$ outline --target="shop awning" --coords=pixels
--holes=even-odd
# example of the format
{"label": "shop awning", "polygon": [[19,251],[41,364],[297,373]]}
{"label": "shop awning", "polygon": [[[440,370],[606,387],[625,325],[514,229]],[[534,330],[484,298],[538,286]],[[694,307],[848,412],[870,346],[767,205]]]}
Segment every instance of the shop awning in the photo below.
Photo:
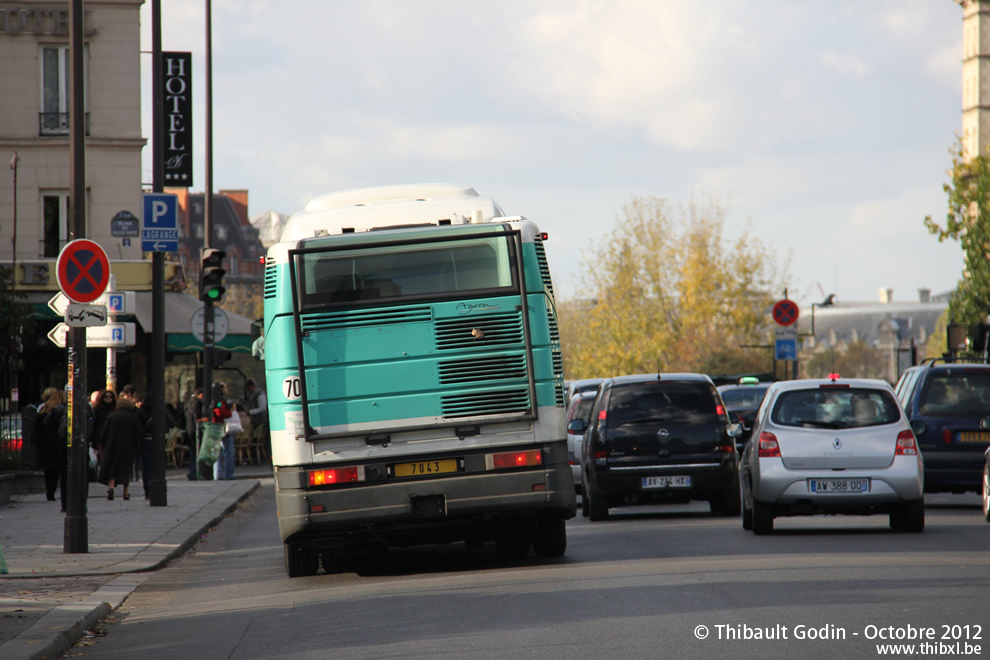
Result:
{"label": "shop awning", "polygon": [[[166,350],[172,352],[198,352],[203,350],[202,342],[194,335],[191,324],[193,316],[204,304],[196,298],[181,292],[164,292],[164,330],[166,337]],[[251,320],[231,312],[223,311],[228,320],[228,331],[226,336],[215,345],[231,351],[250,354],[251,350],[250,324]],[[135,292],[135,315],[141,328],[148,333],[153,332],[152,315],[152,292]]]}

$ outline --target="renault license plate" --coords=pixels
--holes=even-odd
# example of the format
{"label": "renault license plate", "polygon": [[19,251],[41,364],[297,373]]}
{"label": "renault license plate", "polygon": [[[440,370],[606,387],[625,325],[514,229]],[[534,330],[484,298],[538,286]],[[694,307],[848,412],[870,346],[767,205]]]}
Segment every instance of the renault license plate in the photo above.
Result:
{"label": "renault license plate", "polygon": [[860,479],[811,479],[808,481],[809,485],[809,491],[814,494],[861,494],[870,492],[870,481],[867,477]]}
{"label": "renault license plate", "polygon": [[671,488],[691,488],[691,476],[652,476],[652,477],[642,477],[642,489]]}
{"label": "renault license plate", "polygon": [[983,443],[990,442],[990,432],[977,431],[975,432],[960,432],[958,436],[961,443]]}

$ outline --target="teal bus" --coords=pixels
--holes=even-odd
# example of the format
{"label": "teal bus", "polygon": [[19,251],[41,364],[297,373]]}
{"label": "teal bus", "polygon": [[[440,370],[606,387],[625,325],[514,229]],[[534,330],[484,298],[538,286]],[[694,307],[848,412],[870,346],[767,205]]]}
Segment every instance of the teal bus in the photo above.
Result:
{"label": "teal bus", "polygon": [[522,216],[506,217],[497,203],[469,188],[434,184],[346,191],[318,197],[287,221],[280,242],[268,249],[264,289],[265,364],[279,529],[284,545],[286,573],[292,577],[342,570],[353,555],[390,547],[459,542],[471,547],[493,541],[499,557],[562,556],[566,547],[565,521],[576,514],[575,495],[567,456],[562,367],[554,297],[543,242],[548,237]]}

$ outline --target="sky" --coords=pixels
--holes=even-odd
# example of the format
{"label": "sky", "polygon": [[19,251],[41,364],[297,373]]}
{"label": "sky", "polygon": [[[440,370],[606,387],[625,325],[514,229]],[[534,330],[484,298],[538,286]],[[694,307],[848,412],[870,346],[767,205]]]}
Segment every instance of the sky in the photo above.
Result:
{"label": "sky", "polygon": [[[291,214],[322,193],[370,186],[435,182],[467,185],[496,200],[509,215],[525,215],[550,235],[546,247],[558,299],[588,296],[582,285],[590,249],[612,231],[625,203],[634,197],[657,196],[677,205],[714,197],[726,207],[726,241],[748,230],[772,249],[781,268],[790,259],[787,296],[805,305],[834,293],[840,302],[877,301],[879,289],[893,289],[894,302],[917,301],[919,287],[938,293],[953,290],[963,271],[963,255],[957,241],[940,242],[923,227],[926,214],[944,223],[952,147],[961,128],[962,9],[950,0],[710,0],[703,2],[680,0],[416,0],[212,0],[213,188],[249,190],[249,215],[271,210]],[[194,53],[194,192],[205,189],[205,0],[162,1],[162,49]],[[151,55],[142,56],[143,134],[151,136]],[[142,6],[142,51],[151,52],[151,1]],[[151,182],[151,146],[144,152],[143,181]]]}

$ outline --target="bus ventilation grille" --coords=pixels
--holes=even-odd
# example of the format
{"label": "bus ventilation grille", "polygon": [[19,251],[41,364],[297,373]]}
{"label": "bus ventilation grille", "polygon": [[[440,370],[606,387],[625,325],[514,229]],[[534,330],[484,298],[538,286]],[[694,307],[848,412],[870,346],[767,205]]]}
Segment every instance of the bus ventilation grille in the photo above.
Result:
{"label": "bus ventilation grille", "polygon": [[439,380],[440,384],[445,385],[469,382],[490,381],[508,379],[525,379],[527,375],[525,355],[498,355],[470,359],[442,361],[438,364]]}
{"label": "bus ventilation grille", "polygon": [[264,299],[276,298],[276,263],[274,258],[268,257],[266,260],[264,276]]}
{"label": "bus ventilation grille", "polygon": [[563,362],[561,352],[559,348],[554,348],[552,352],[554,373],[555,392],[556,402],[556,406],[561,408],[565,406],[563,383]]}
{"label": "bus ventilation grille", "polygon": [[511,390],[461,394],[442,397],[441,402],[442,413],[445,418],[452,418],[519,413],[529,412],[529,403],[528,388],[520,388]]}
{"label": "bus ventilation grille", "polygon": [[549,301],[548,300],[547,315],[548,325],[550,336],[550,341],[559,343],[560,339],[559,331],[557,321],[554,313],[552,307],[549,306]]}
{"label": "bus ventilation grille", "polygon": [[502,344],[521,344],[524,340],[521,313],[508,313],[456,319],[440,320],[435,323],[437,348],[441,350],[452,350],[470,348],[480,349]]}
{"label": "bus ventilation grille", "polygon": [[302,315],[301,320],[303,331],[310,331],[350,329],[422,322],[429,322],[432,318],[430,307],[417,307],[415,308],[397,308],[362,311],[354,311],[334,313],[314,313]]}
{"label": "bus ventilation grille", "polygon": [[549,267],[542,239],[536,236],[534,243],[542,279],[551,296],[553,295],[553,290]]}

